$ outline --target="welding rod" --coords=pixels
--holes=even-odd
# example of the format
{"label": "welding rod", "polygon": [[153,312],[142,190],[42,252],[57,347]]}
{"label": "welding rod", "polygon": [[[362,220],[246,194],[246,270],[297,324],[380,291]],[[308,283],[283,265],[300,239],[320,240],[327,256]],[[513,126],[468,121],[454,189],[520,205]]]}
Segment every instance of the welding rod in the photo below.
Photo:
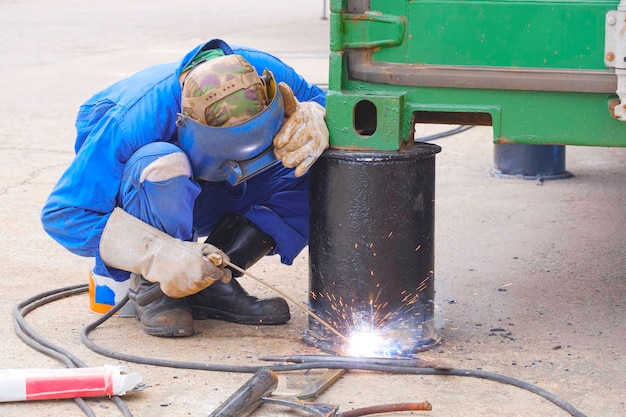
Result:
{"label": "welding rod", "polygon": [[258,277],[238,266],[233,264],[229,261],[222,260],[223,263],[240,272],[246,275],[251,278],[274,291],[290,301],[296,306],[304,311],[308,315],[317,321],[326,328],[333,333],[339,337],[344,341],[349,344],[350,342],[348,338],[343,335],[334,328],[320,317],[309,309],[301,305],[301,304],[284,292],[282,291]]}
{"label": "welding rod", "polygon": [[215,410],[208,417],[241,417],[249,415],[262,404],[262,398],[267,396],[275,390],[278,384],[278,375],[269,369],[264,368],[260,370],[242,386],[227,399]]}
{"label": "welding rod", "polygon": [[300,363],[316,363],[320,362],[331,363],[357,363],[390,366],[399,366],[417,368],[431,368],[441,370],[449,370],[454,368],[444,364],[433,362],[418,358],[389,358],[340,356],[316,355],[291,355],[289,356],[265,356],[259,357],[259,360],[266,361]]}
{"label": "welding rod", "polygon": [[[244,269],[230,262],[223,259],[222,255],[218,251],[207,255],[206,258],[212,262],[215,266],[226,265],[244,274],[272,290],[291,302],[330,331],[339,337],[345,342],[349,344],[351,342],[347,338],[331,326],[315,313],[303,306],[287,294]],[[145,305],[155,300],[164,295],[164,294],[159,286],[154,286],[138,295],[134,294],[130,297],[141,305]]]}

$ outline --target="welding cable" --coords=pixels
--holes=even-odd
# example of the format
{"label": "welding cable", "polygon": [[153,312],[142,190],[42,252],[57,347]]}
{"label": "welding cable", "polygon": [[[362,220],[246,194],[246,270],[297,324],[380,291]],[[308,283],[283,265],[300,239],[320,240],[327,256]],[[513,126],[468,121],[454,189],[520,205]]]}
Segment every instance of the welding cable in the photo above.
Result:
{"label": "welding cable", "polygon": [[[41,306],[57,300],[86,292],[88,289],[88,285],[76,285],[57,289],[41,293],[27,299],[17,304],[13,309],[13,322],[15,332],[22,341],[33,349],[62,363],[68,368],[82,368],[87,365],[70,352],[49,342],[34,331],[26,322],[25,316],[37,308]],[[125,417],[133,417],[129,408],[119,396],[113,396],[109,398],[117,407]],[[73,400],[83,413],[89,417],[96,417],[96,415],[83,398],[74,398]]]}
{"label": "welding cable", "polygon": [[305,369],[299,364],[292,364],[272,366],[250,366],[200,363],[192,362],[170,360],[146,357],[128,354],[111,350],[100,346],[89,338],[89,333],[105,322],[111,317],[128,302],[128,296],[125,296],[115,307],[92,323],[83,327],[80,334],[81,341],[91,350],[104,356],[119,360],[147,365],[183,369],[236,373],[255,373],[263,369],[269,369],[275,371],[289,371]]}
{"label": "welding cable", "polygon": [[442,132],[435,134],[414,139],[414,142],[426,142],[447,137],[464,132],[476,126],[472,125],[460,125],[455,128]]}
{"label": "welding cable", "polygon": [[[42,340],[43,344],[37,341],[38,337],[32,335],[35,334],[30,327],[25,323],[24,318],[23,307],[28,309],[29,303],[21,303],[13,309],[14,321],[14,329],[19,338],[26,344],[32,348],[62,363],[68,368],[73,368],[77,366],[66,356],[53,348],[48,347],[49,345],[47,342]],[[74,401],[79,408],[89,417],[96,417],[96,416],[91,409],[86,403],[83,398],[75,398]]]}
{"label": "welding cable", "polygon": [[[276,364],[268,366],[248,366],[200,363],[166,360],[130,355],[110,350],[99,346],[89,339],[89,333],[110,318],[128,301],[128,297],[126,297],[110,311],[92,323],[83,327],[81,331],[81,339],[86,346],[93,351],[107,357],[142,364],[166,367],[208,371],[242,373],[255,373],[262,369],[268,369],[277,372],[312,369],[336,369],[359,370],[397,374],[471,377],[489,380],[517,387],[538,395],[551,402],[576,417],[586,417],[583,413],[553,394],[533,384],[500,374],[480,370],[464,369],[445,369],[423,368],[408,366],[404,363],[393,365],[389,362],[382,364],[363,358],[354,358],[354,360],[332,360],[343,357],[321,356],[317,359],[310,355],[298,363],[282,364]],[[78,289],[74,290],[64,296],[62,288],[56,299],[78,294]],[[80,287],[82,292],[87,291],[87,285]],[[36,295],[30,299],[37,299],[41,297]],[[49,296],[46,302],[53,301]]]}
{"label": "welding cable", "polygon": [[70,352],[49,342],[38,335],[25,321],[25,316],[37,308],[50,302],[84,292],[82,286],[73,286],[58,290],[54,290],[43,293],[23,301],[15,306],[13,311],[14,319],[14,328],[22,340],[34,349],[39,350],[56,359],[63,363],[67,368],[85,367],[84,363],[78,358]]}
{"label": "welding cable", "polygon": [[81,339],[86,346],[97,353],[116,359],[150,365],[177,368],[223,372],[246,373],[255,373],[262,369],[269,369],[276,372],[311,369],[348,369],[400,374],[429,375],[471,377],[490,380],[496,382],[514,386],[525,390],[540,396],[551,402],[576,417],[586,417],[583,413],[553,394],[533,384],[500,374],[479,370],[446,368],[448,367],[434,368],[416,367],[414,361],[412,365],[408,365],[405,359],[399,359],[399,365],[393,365],[394,358],[389,358],[381,364],[380,359],[376,358],[348,358],[342,357],[306,355],[292,359],[297,363],[265,366],[248,366],[200,363],[166,360],[136,356],[113,351],[99,346],[89,339],[88,334],[103,323],[127,302],[127,296],[111,311],[94,322],[84,327],[81,332]]}
{"label": "welding cable", "polygon": [[299,364],[305,369],[314,369],[317,367],[327,369],[336,369],[361,370],[395,374],[449,376],[470,377],[489,380],[500,383],[514,386],[525,390],[540,396],[566,411],[575,417],[586,417],[586,415],[555,395],[533,384],[500,374],[480,370],[466,369],[455,369],[443,370],[431,368],[413,368],[405,366],[381,365],[373,363],[344,361],[340,362],[319,360],[321,361],[305,362]]}

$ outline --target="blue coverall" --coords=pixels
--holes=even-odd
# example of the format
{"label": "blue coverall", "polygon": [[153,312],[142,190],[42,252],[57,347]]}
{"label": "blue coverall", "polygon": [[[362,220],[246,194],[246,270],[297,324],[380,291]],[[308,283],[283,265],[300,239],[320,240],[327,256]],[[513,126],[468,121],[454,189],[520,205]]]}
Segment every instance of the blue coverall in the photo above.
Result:
{"label": "blue coverall", "polygon": [[232,186],[226,182],[203,182],[182,176],[158,182],[139,181],[143,169],[158,158],[181,150],[177,145],[176,115],[181,110],[181,95],[180,74],[199,52],[219,48],[226,54],[240,54],[260,73],[269,68],[277,82],[287,82],[299,101],[315,101],[325,106],[325,94],[319,87],[309,84],[289,66],[270,54],[247,47],[232,47],[217,38],[193,49],[180,60],[147,68],[97,93],[80,107],[76,122],[75,158],[53,189],[42,210],[42,223],[46,232],[69,251],[78,255],[96,258],[94,273],[121,281],[129,279],[129,272],[106,267],[99,256],[99,241],[110,214],[117,205],[147,223],[181,240],[190,240],[209,234],[225,213],[235,213],[243,216],[277,241],[274,252],[280,255],[282,263],[289,264],[308,243],[308,174],[296,179],[292,170],[276,164],[238,186]]}

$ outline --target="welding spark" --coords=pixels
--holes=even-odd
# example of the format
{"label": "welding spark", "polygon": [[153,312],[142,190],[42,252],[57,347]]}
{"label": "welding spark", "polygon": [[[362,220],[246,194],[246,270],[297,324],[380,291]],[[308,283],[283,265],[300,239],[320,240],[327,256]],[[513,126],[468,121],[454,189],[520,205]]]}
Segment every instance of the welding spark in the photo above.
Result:
{"label": "welding spark", "polygon": [[388,337],[379,322],[377,327],[376,319],[381,320],[377,316],[378,308],[375,304],[374,297],[370,297],[369,310],[369,314],[361,312],[352,315],[352,330],[349,335],[349,343],[346,347],[346,351],[350,356],[361,357],[375,357],[394,356],[398,351],[398,344]]}
{"label": "welding spark", "polygon": [[347,337],[348,343],[341,345],[341,353],[356,357],[390,357],[407,356],[413,348],[416,340],[423,340],[422,330],[430,331],[425,326],[431,318],[424,316],[426,306],[420,301],[430,277],[426,277],[414,291],[401,290],[397,297],[400,301],[401,307],[390,308],[388,300],[379,300],[383,289],[379,282],[376,286],[377,292],[371,293],[368,302],[364,305],[355,299],[344,299],[331,293],[317,294],[317,299],[325,299],[329,302],[325,307],[324,314],[328,319],[329,323]]}

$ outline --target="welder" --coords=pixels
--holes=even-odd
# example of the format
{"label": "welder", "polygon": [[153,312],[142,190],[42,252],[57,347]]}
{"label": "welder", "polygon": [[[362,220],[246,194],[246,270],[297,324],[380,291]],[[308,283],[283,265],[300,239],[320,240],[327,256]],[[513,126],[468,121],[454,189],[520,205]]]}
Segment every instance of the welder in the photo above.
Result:
{"label": "welder", "polygon": [[135,302],[135,314],[146,334],[165,337],[188,336],[194,334],[194,319],[218,319],[247,324],[281,324],[291,319],[288,305],[282,297],[260,299],[250,294],[233,278],[242,274],[225,266],[226,261],[246,269],[265,256],[279,254],[282,263],[289,265],[308,243],[308,170],[328,145],[328,130],[325,123],[325,93],[317,86],[310,84],[292,68],[271,54],[253,48],[232,46],[216,38],[193,49],[178,61],[148,67],[98,92],[80,107],[76,121],[75,157],[56,184],[42,209],[42,223],[47,233],[72,253],[96,259],[90,271],[90,308],[111,307],[128,293]]}

